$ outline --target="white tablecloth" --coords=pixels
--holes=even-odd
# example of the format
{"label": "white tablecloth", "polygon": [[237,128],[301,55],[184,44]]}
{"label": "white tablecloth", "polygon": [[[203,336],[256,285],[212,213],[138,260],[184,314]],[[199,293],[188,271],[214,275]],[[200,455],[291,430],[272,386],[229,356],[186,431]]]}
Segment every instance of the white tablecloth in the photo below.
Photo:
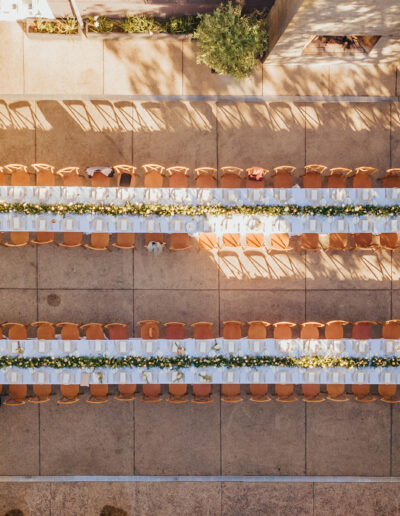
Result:
{"label": "white tablecloth", "polygon": [[[257,340],[244,339],[236,340],[226,340],[220,338],[200,341],[192,339],[176,340],[161,339],[148,341],[140,339],[92,341],[82,339],[78,341],[42,340],[11,341],[6,339],[0,341],[0,354],[10,356],[50,356],[55,357],[72,355],[79,356],[106,356],[110,357],[131,355],[144,357],[161,356],[178,356],[178,353],[194,357],[222,355],[251,355],[286,356],[297,357],[314,355],[323,356],[344,356],[366,358],[374,356],[386,357],[391,356],[400,356],[400,341],[380,339],[362,340],[345,339],[341,340],[277,340],[273,339]],[[174,370],[153,368],[149,369],[142,368],[60,369],[43,368],[33,369],[9,368],[0,370],[0,384],[21,383],[29,384],[36,383],[63,384],[86,383],[133,383],[137,384],[152,383],[166,384],[171,383],[296,383],[337,383],[396,384],[400,383],[400,368],[362,368],[358,369],[336,368],[319,368],[309,369],[282,367],[262,366],[250,368],[244,367],[235,369],[210,367],[197,369],[193,367]]]}

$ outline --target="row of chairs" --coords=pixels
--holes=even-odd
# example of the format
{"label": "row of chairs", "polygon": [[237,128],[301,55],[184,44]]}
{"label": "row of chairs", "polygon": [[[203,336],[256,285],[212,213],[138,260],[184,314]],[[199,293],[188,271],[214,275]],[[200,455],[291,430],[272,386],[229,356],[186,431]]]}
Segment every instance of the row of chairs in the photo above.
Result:
{"label": "row of chairs", "polygon": [[[259,320],[248,322],[247,338],[263,340],[269,338],[268,327],[272,328],[272,338],[285,340],[294,338],[293,330],[297,326],[301,327],[299,337],[303,339],[344,339],[344,326],[351,325],[351,338],[363,340],[372,338],[372,327],[382,325],[381,338],[386,339],[400,339],[400,319],[394,319],[386,321],[371,321],[367,320],[352,322],[341,320],[334,320],[326,322],[311,321],[300,323],[285,321],[274,323]],[[61,339],[70,340],[79,340],[83,329],[86,339],[91,340],[99,339],[124,340],[129,338],[126,323],[112,323],[108,324],[94,323],[81,324],[69,322],[52,323],[48,321],[38,321],[26,325],[21,323],[11,322],[3,322],[0,327],[8,330],[7,338],[11,340],[24,340],[28,338],[28,327],[36,328],[36,339],[56,340],[56,331],[59,327]],[[140,327],[141,338],[147,340],[160,338],[160,321],[154,320],[142,320],[137,323]],[[237,340],[243,338],[243,322],[232,320],[223,322],[223,338]],[[184,339],[186,323],[174,321],[163,324],[165,339]],[[190,324],[193,329],[193,339],[214,339],[212,322],[201,321]],[[5,338],[2,332],[0,338]],[[323,337],[320,336],[323,328]]]}
{"label": "row of chairs", "polygon": [[[7,185],[7,176],[11,176],[9,182],[12,186],[28,186],[32,183],[31,176],[35,178],[35,184],[39,186],[55,186],[58,178],[66,186],[83,186],[85,176],[80,171],[79,167],[68,167],[56,170],[54,166],[44,163],[32,164],[32,170],[21,164],[10,164],[0,168],[0,185]],[[339,167],[328,169],[325,165],[313,164],[304,167],[304,172],[302,176],[302,186],[306,188],[322,188],[324,184],[323,178],[326,177],[326,187],[331,188],[346,188],[348,184],[348,179],[351,178],[351,188],[372,188],[372,176],[378,172],[376,168],[364,166],[353,169]],[[229,166],[220,168],[219,181],[219,186],[225,188],[261,188],[265,186],[265,179],[270,171],[262,167],[255,166],[244,170],[238,167]],[[174,166],[166,168],[157,164],[146,164],[142,166],[144,172],[143,187],[160,188],[166,186],[164,178],[168,177],[168,187],[175,188],[183,188],[188,187],[188,180],[189,168],[182,166]],[[271,176],[273,188],[290,188],[294,186],[296,167],[285,165],[274,168]],[[136,166],[121,164],[112,167],[116,176],[116,185],[120,187],[133,187],[138,186],[138,176]],[[199,167],[194,170],[196,179],[196,186],[202,188],[217,188],[218,169],[210,167]],[[382,185],[386,188],[395,187],[400,187],[400,168],[392,168],[386,170]],[[100,172],[95,172],[90,178],[90,185],[94,187],[111,187],[113,178]],[[243,175],[246,181],[243,184]]]}
{"label": "row of chairs", "polygon": [[[26,401],[37,404],[48,402],[52,393],[52,386],[35,384],[32,387],[33,395],[28,397],[28,386],[24,384],[15,385],[11,384],[9,388],[9,398],[3,402],[8,406],[19,406],[24,405]],[[326,385],[326,396],[321,394],[321,386],[317,384],[302,384],[301,389],[302,399],[306,402],[322,402],[326,399],[337,402],[344,402],[350,399],[347,394],[344,385]],[[89,388],[89,396],[86,401],[92,404],[103,404],[110,400],[109,384],[92,384]],[[60,385],[60,397],[56,402],[61,405],[70,405],[79,402],[80,385]],[[174,404],[180,404],[189,401],[188,385],[179,384],[169,384],[167,401]],[[267,384],[249,384],[248,400],[255,402],[267,402],[273,400]],[[212,386],[207,384],[193,384],[191,401],[198,404],[212,403]],[[221,400],[230,403],[236,403],[244,400],[240,384],[222,384],[221,389]],[[295,385],[276,384],[274,389],[276,402],[294,402],[299,399],[295,392]],[[162,385],[146,384],[142,386],[141,401],[148,403],[156,403],[162,401]],[[357,402],[373,402],[378,398],[370,392],[370,385],[351,385],[351,392]],[[117,388],[118,392],[113,396],[116,400],[124,402],[135,400],[138,387],[134,384],[120,384]],[[399,403],[400,399],[396,394],[398,386],[392,385],[378,385],[377,388],[380,400],[387,403]],[[0,384],[0,395],[3,389]]]}

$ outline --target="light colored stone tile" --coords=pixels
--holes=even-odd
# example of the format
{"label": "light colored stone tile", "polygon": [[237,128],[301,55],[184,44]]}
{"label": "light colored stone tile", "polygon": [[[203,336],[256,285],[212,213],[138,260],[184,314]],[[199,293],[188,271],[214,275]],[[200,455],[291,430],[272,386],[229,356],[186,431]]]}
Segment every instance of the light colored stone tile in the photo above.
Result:
{"label": "light colored stone tile", "polygon": [[0,310],[2,321],[15,322],[26,324],[37,320],[37,297],[36,290],[32,289],[0,289]]}
{"label": "light colored stone tile", "polygon": [[177,95],[182,94],[182,41],[176,40],[141,40],[118,39],[104,41],[104,94],[135,94],[144,95],[148,94]]}
{"label": "light colored stone tile", "polygon": [[133,116],[134,134],[134,163],[138,167],[146,163],[159,163],[167,167],[175,165],[184,165],[191,168],[190,174],[193,180],[193,169],[202,166],[217,167],[216,103],[204,102],[148,102],[135,102]]}
{"label": "light colored stone tile", "polygon": [[21,26],[14,22],[0,22],[0,38],[2,42],[0,49],[0,61],[2,64],[0,78],[0,93],[19,94],[24,93],[23,60],[23,44],[24,34]]}
{"label": "light colored stone tile", "polygon": [[136,484],[129,482],[69,482],[67,483],[51,483],[51,490],[52,502],[51,500],[52,514],[66,515],[85,514],[85,516],[98,516],[106,505],[120,510],[119,516],[129,516],[136,513]]}
{"label": "light colored stone tile", "polygon": [[383,403],[358,403],[352,399],[345,403],[338,403],[327,401],[317,404],[307,404],[307,475],[358,476],[390,476],[390,407]]}
{"label": "light colored stone tile", "polygon": [[16,163],[30,164],[35,162],[35,106],[34,102],[24,101],[8,102],[0,99],[0,161],[1,165]]}
{"label": "light colored stone tile", "polygon": [[257,67],[253,75],[248,78],[239,81],[228,75],[221,75],[212,73],[210,69],[206,65],[196,63],[197,45],[194,41],[183,41],[183,95],[218,95],[222,94],[233,95],[262,95],[262,67],[261,62]]}
{"label": "light colored stone tile", "polygon": [[83,395],[78,403],[71,405],[59,405],[52,401],[40,407],[41,475],[133,475],[134,447],[133,403],[122,403],[111,398],[106,404],[96,405],[86,403],[87,395]]}
{"label": "light colored stone tile", "polygon": [[[11,406],[3,406],[0,421],[0,475],[39,475],[40,470],[39,465],[39,406],[27,402],[25,405],[19,407]],[[0,492],[0,509],[2,501],[1,492]]]}
{"label": "light colored stone tile", "polygon": [[384,514],[390,516],[394,516],[398,514],[399,501],[399,490],[398,483],[349,483],[345,482],[329,483],[314,483],[314,514],[321,516],[340,516],[344,514],[350,514],[353,516],[374,516],[378,514]]}
{"label": "light colored stone tile", "polygon": [[308,320],[317,321],[326,321],[340,319],[351,321],[366,320],[379,321],[391,319],[391,294],[390,290],[350,290],[347,291],[343,290],[318,290],[306,292],[306,315]]}
{"label": "light colored stone tile", "polygon": [[[140,335],[140,330],[137,325],[137,321],[148,319],[153,319],[158,320],[162,323],[173,321],[185,322],[187,325],[185,329],[187,338],[193,336],[191,324],[198,321],[208,321],[214,323],[213,329],[215,337],[218,335],[219,317],[219,307],[218,292],[209,290],[141,290],[137,289],[134,293],[134,310],[135,332],[136,337]],[[163,335],[163,329],[160,334]]]}
{"label": "light colored stone tile", "polygon": [[135,514],[139,516],[146,516],[150,514],[156,516],[175,516],[178,510],[182,516],[220,516],[221,512],[221,485],[217,483],[190,483],[192,482],[178,483],[144,483],[137,483],[137,505]]}
{"label": "light colored stone tile", "polygon": [[370,166],[375,167],[382,171],[389,168],[390,158],[390,105],[386,103],[366,103],[362,104],[352,103],[315,103],[307,105],[305,112],[307,120],[306,141],[306,163],[321,163],[331,168],[340,166],[350,168],[361,166]]}
{"label": "light colored stone tile", "polygon": [[292,165],[297,167],[301,173],[305,163],[305,135],[303,115],[295,104],[283,102],[273,103],[218,103],[218,157],[219,167],[232,165],[244,168],[257,165],[271,170],[280,165]]}
{"label": "light colored stone tile", "polygon": [[165,401],[157,404],[148,404],[137,401],[135,408],[135,474],[142,475],[220,475],[220,399],[219,392],[214,394],[213,403],[201,406],[190,401],[184,404],[174,405]]}
{"label": "light colored stone tile", "polygon": [[[391,105],[391,136],[392,140],[391,151],[391,161],[390,166],[394,168],[400,168],[400,103],[398,102]],[[397,73],[398,79],[398,86],[397,91],[400,92],[400,68]]]}
{"label": "light colored stone tile", "polygon": [[144,249],[140,248],[134,252],[135,267],[134,268],[135,279],[134,283],[136,289],[190,289],[194,290],[213,289],[218,289],[218,268],[212,254],[207,252],[198,252],[197,247],[198,243],[195,239],[191,239],[191,243],[192,247],[190,251],[174,252],[166,250],[159,256],[153,256]]}
{"label": "light colored stone tile", "polygon": [[0,277],[0,288],[36,288],[36,251],[33,247],[13,248],[0,247],[0,261],[2,265],[2,273]]}
{"label": "light colored stone tile", "polygon": [[103,323],[120,322],[125,323],[129,323],[128,332],[131,332],[132,325],[133,305],[133,295],[132,291],[109,290],[56,290],[39,290],[39,320],[47,320],[53,322],[68,321],[80,323],[96,322]]}
{"label": "light colored stone tile", "polygon": [[50,163],[60,168],[67,166],[79,166],[83,169],[89,166],[100,165],[112,166],[122,163],[132,163],[132,103],[124,101],[81,101],[37,101],[37,160]]}
{"label": "light colored stone tile", "polygon": [[313,485],[310,483],[269,483],[227,482],[222,484],[222,512],[223,516],[229,516],[235,514],[245,516],[252,516],[256,514],[287,516],[310,516],[313,512]]}
{"label": "light colored stone tile", "polygon": [[329,94],[329,66],[325,64],[306,65],[296,64],[291,65],[289,64],[271,65],[267,60],[263,66],[263,95],[272,95],[283,96],[287,95],[294,96],[300,96],[304,95],[311,96],[320,96]]}
{"label": "light colored stone tile", "polygon": [[398,451],[400,443],[400,408],[399,404],[393,404],[392,407],[392,424],[391,428],[392,436],[392,449],[391,447],[392,455],[392,467],[391,476],[400,476],[400,455]]}
{"label": "light colored stone tile", "polygon": [[391,256],[390,252],[383,251],[373,252],[322,252],[308,252],[306,258],[306,281],[307,289],[349,289],[353,288],[358,289],[391,289]]}
{"label": "light colored stone tile", "polygon": [[102,64],[103,40],[99,39],[61,39],[53,40],[47,44],[43,40],[24,37],[24,71],[25,93],[32,94],[44,94],[50,92],[54,94],[80,95],[85,94],[101,95],[103,91]]}
{"label": "light colored stone tile", "polygon": [[[51,516],[51,495],[49,485],[45,483],[0,482],[0,508],[1,514],[6,514],[10,511],[19,509],[22,514],[29,516],[37,515],[46,516]],[[29,474],[25,472],[23,474]]]}
{"label": "light colored stone tile", "polygon": [[362,96],[394,96],[396,84],[396,68],[391,64],[358,64],[349,64],[331,65],[329,68],[329,94],[337,96],[345,95]]}
{"label": "light colored stone tile", "polygon": [[98,252],[81,248],[67,249],[54,246],[40,246],[38,250],[38,288],[69,289],[95,288],[127,290],[133,288],[133,252],[114,248],[112,252]]}
{"label": "light colored stone tile", "polygon": [[[230,404],[221,402],[222,470],[222,475],[305,475],[305,404],[300,402],[284,404],[273,401],[266,403],[254,403],[246,399],[242,403]],[[242,389],[244,394],[246,389],[244,385]]]}
{"label": "light colored stone tile", "polygon": [[287,290],[301,290],[305,288],[305,266],[304,253],[291,252],[286,254],[281,253],[269,255],[265,250],[254,250],[244,251],[240,249],[229,251],[221,251],[218,260],[220,272],[220,289],[268,290],[272,289]]}

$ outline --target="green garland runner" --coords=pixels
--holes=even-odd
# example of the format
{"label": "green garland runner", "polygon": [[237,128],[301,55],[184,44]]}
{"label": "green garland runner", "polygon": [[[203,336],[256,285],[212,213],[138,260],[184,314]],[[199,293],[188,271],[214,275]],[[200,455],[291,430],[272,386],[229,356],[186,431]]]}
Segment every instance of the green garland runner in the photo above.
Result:
{"label": "green garland runner", "polygon": [[73,355],[64,357],[20,357],[0,356],[0,369],[15,367],[25,369],[31,368],[50,367],[55,369],[90,368],[147,368],[176,369],[193,367],[197,368],[212,367],[241,368],[245,367],[268,366],[298,368],[329,368],[340,367],[348,369],[369,367],[374,368],[400,367],[400,357],[383,357],[375,356],[368,358],[342,357],[304,356],[300,358],[261,355],[255,356],[229,356],[219,355],[211,357],[193,357],[185,355],[170,357],[152,357],[132,356],[114,357],[100,356],[94,357]]}
{"label": "green garland runner", "polygon": [[135,204],[128,203],[124,205],[80,203],[62,204],[5,203],[0,201],[0,213],[9,213],[14,212],[29,215],[51,214],[58,215],[81,215],[85,214],[119,216],[127,215],[148,216],[160,216],[165,217],[178,215],[195,216],[224,216],[241,215],[250,216],[255,215],[286,216],[290,215],[299,216],[324,216],[328,217],[341,216],[355,216],[359,217],[369,215],[380,217],[395,217],[400,215],[400,204],[388,206],[376,206],[371,204],[363,205],[339,205],[317,206],[280,205],[276,206],[268,205],[240,206],[208,205],[168,205],[139,203]]}

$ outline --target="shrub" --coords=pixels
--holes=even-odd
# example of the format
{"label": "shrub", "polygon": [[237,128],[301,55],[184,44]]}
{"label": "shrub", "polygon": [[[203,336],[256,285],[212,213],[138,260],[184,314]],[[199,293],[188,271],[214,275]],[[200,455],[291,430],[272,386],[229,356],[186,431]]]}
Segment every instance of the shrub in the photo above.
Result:
{"label": "shrub", "polygon": [[195,33],[194,32],[198,26],[200,20],[197,16],[187,15],[188,16],[176,17],[172,17],[167,20],[165,24],[167,32],[172,34],[176,33],[189,34]]}
{"label": "shrub", "polygon": [[120,25],[121,30],[126,33],[157,33],[164,32],[161,22],[152,17],[146,17],[142,15],[136,15],[124,18],[121,22]]}
{"label": "shrub", "polygon": [[74,18],[62,18],[51,21],[40,19],[35,20],[32,28],[34,32],[42,33],[63,34],[76,34],[78,31],[78,21]]}
{"label": "shrub", "polygon": [[94,17],[88,17],[88,27],[91,32],[104,33],[109,33],[113,32],[116,24],[116,21],[112,19],[105,16],[96,16]]}
{"label": "shrub", "polygon": [[236,79],[241,79],[251,75],[259,59],[266,50],[268,45],[268,35],[265,25],[265,19],[259,13],[249,16],[242,15],[241,6],[233,6],[231,2],[226,5],[221,4],[212,14],[199,15],[201,21],[193,36],[198,40],[199,50],[196,62],[205,64],[220,74],[230,74]]}

